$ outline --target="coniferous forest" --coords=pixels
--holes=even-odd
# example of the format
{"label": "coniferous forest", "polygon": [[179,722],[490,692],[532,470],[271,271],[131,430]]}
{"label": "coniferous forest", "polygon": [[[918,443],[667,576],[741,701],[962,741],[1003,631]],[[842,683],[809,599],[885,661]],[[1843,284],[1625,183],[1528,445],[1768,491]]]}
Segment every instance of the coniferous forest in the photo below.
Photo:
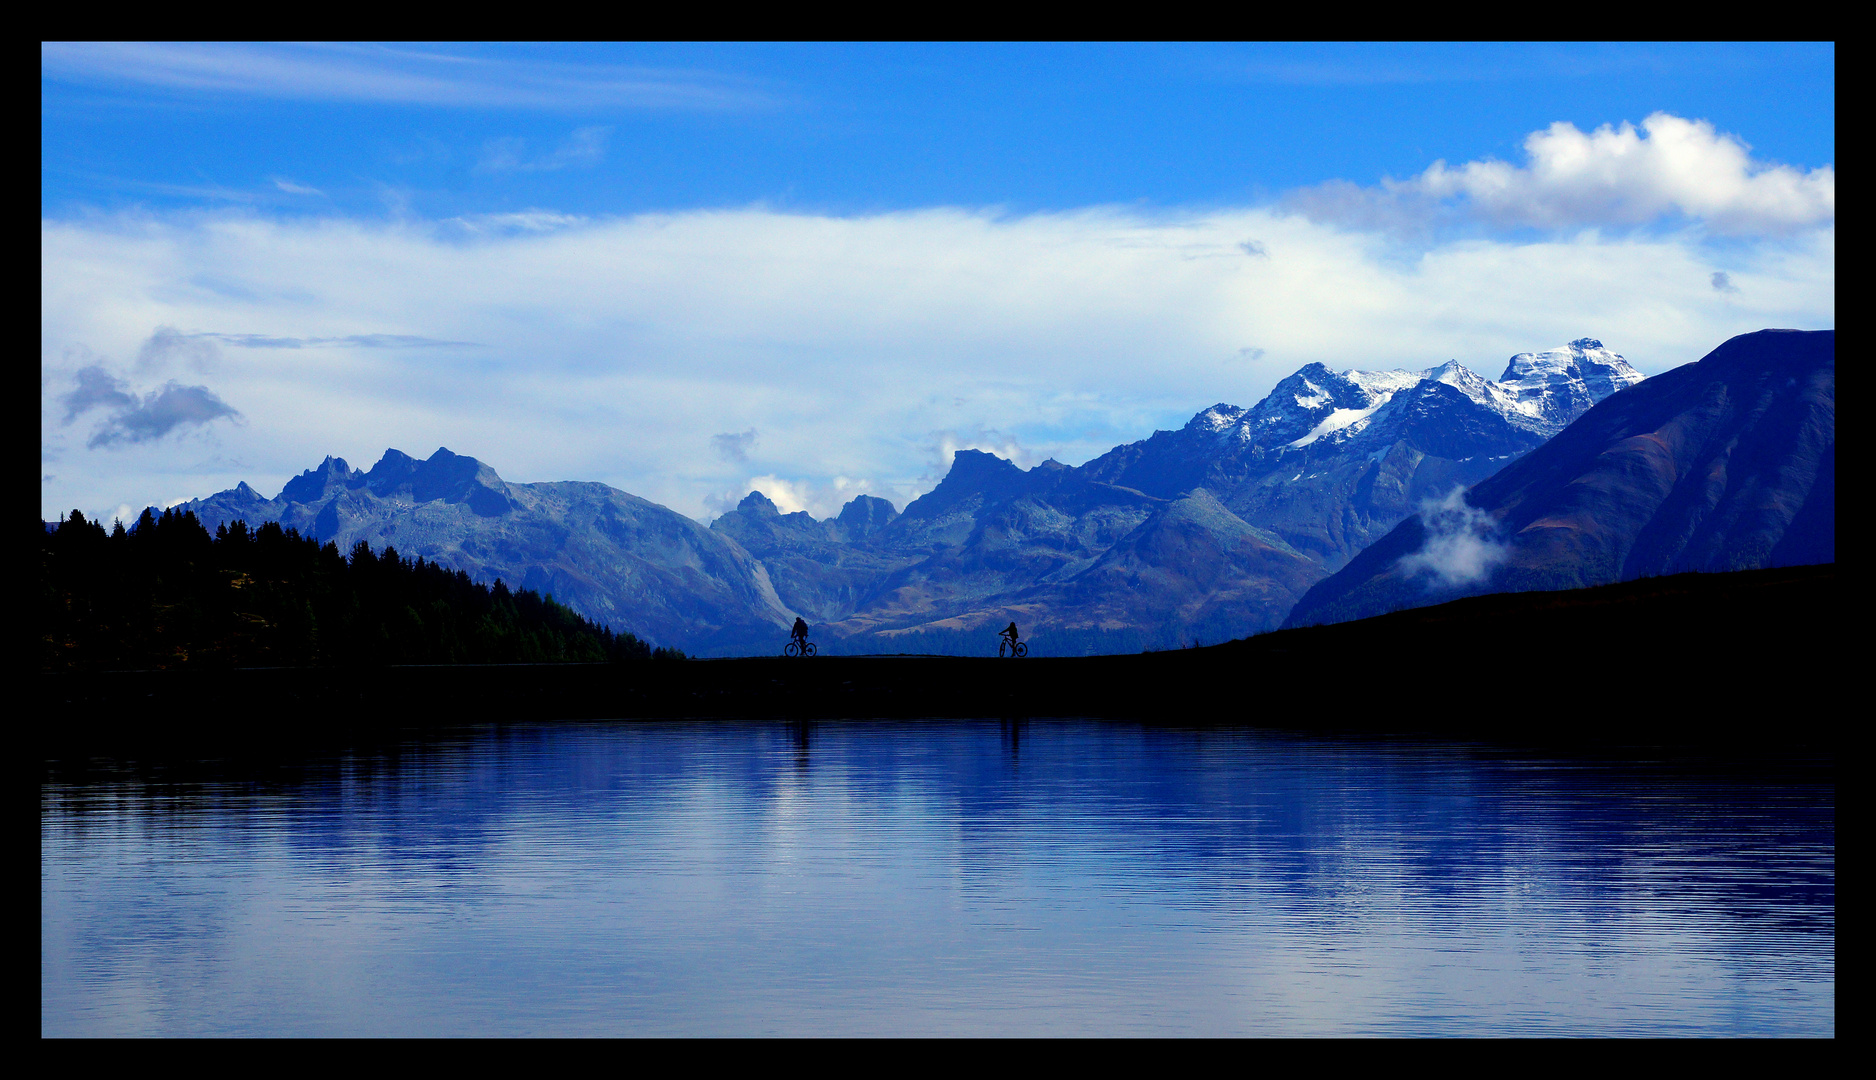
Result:
{"label": "coniferous forest", "polygon": [[359,542],[349,554],[271,522],[252,529],[239,520],[210,534],[193,513],[145,511],[134,526],[106,528],[75,511],[54,525],[42,524],[38,564],[39,666],[45,672],[192,667],[323,666],[587,662],[626,662],[683,656],[591,622],[547,596],[473,582],[464,572]]}

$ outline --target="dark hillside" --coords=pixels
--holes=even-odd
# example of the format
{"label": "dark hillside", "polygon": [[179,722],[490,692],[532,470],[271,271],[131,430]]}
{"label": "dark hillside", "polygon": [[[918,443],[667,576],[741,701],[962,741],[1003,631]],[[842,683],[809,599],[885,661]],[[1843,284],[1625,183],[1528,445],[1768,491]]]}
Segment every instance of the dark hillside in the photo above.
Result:
{"label": "dark hillside", "polygon": [[277,666],[349,666],[423,663],[604,662],[649,658],[653,650],[632,635],[616,635],[530,590],[511,591],[499,581],[491,588],[431,562],[404,559],[390,546],[376,553],[361,540],[349,555],[270,521],[251,531],[243,520],[220,526],[213,537],[192,513],[169,511],[159,516],[147,510],[132,529],[106,530],[75,512],[55,526],[42,525],[37,563],[39,666],[45,672]]}
{"label": "dark hillside", "polygon": [[1280,631],[1222,645],[1133,655],[1023,659],[909,656],[721,659],[668,664],[409,667],[335,669],[137,672],[45,678],[46,709],[86,719],[53,734],[68,747],[171,733],[213,743],[235,730],[202,702],[220,697],[278,702],[281,718],[299,717],[299,731],[565,718],[786,716],[805,720],[856,717],[1101,716],[1173,725],[1254,725],[1288,729],[1460,733],[1501,740],[1675,741],[1745,747],[1768,742],[1831,742],[1844,722],[1846,620],[1834,565],[1718,574],[1687,574],[1582,590],[1477,597],[1345,624]]}

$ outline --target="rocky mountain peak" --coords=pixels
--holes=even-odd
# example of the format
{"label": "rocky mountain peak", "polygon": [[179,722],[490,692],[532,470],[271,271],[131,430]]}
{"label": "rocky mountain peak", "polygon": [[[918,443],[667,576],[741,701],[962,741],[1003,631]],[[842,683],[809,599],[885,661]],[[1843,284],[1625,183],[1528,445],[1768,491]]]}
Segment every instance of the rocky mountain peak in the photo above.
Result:
{"label": "rocky mountain peak", "polygon": [[849,527],[860,526],[882,527],[898,516],[898,511],[888,499],[861,494],[846,504],[836,520]]}
{"label": "rocky mountain peak", "polygon": [[1523,414],[1539,422],[1549,435],[1559,431],[1600,401],[1641,382],[1644,376],[1595,338],[1580,338],[1566,345],[1541,352],[1518,353],[1512,357],[1498,382]]}
{"label": "rocky mountain peak", "polygon": [[1011,461],[989,452],[973,449],[960,449],[954,452],[952,467],[944,480],[968,480],[1019,475],[1023,471]]}
{"label": "rocky mountain peak", "polygon": [[955,451],[951,468],[936,488],[909,504],[901,516],[908,518],[934,517],[976,497],[985,503],[996,502],[1020,492],[1026,487],[1024,471],[1008,460],[987,452],[973,449],[960,449]]}
{"label": "rocky mountain peak", "polygon": [[1356,381],[1318,362],[1309,364],[1279,382],[1267,396],[1254,407],[1245,411],[1238,423],[1237,437],[1242,441],[1268,447],[1290,444],[1307,437],[1324,421],[1339,410],[1361,410],[1375,404],[1376,394]]}
{"label": "rocky mountain peak", "polygon": [[420,461],[395,449],[388,449],[378,463],[363,476],[363,486],[374,496],[399,502],[422,503],[437,501],[468,504],[479,515],[492,516],[506,512],[511,506],[506,484],[493,469],[474,458],[456,454],[441,446],[428,460]]}
{"label": "rocky mountain peak", "polygon": [[366,488],[373,494],[382,496],[407,484],[417,465],[417,460],[401,451],[392,448],[386,450],[380,459],[364,476]]}
{"label": "rocky mountain peak", "polygon": [[1214,433],[1222,432],[1235,426],[1246,413],[1245,409],[1225,403],[1218,403],[1196,414],[1185,426],[1189,430]]}
{"label": "rocky mountain peak", "polygon": [[830,532],[836,540],[850,543],[864,540],[878,533],[900,515],[891,502],[885,499],[866,495],[861,495],[848,502],[831,524]]}
{"label": "rocky mountain peak", "polygon": [[344,459],[328,455],[318,468],[307,470],[291,480],[284,486],[278,498],[284,501],[298,503],[312,503],[320,500],[336,485],[340,487],[349,486],[359,475],[352,470]]}
{"label": "rocky mountain peak", "polygon": [[751,490],[737,506],[737,511],[751,515],[766,517],[780,517],[780,512],[776,504],[761,492]]}

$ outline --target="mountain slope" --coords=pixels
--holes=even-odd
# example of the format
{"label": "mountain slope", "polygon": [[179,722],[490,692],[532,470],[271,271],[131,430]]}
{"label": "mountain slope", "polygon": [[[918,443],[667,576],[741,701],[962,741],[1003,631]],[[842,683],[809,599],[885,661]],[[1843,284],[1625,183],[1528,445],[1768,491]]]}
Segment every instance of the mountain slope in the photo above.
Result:
{"label": "mountain slope", "polygon": [[1215,639],[1272,629],[1321,572],[1318,566],[1270,532],[1253,527],[1228,510],[1204,488],[1196,488],[1165,505],[1102,554],[1095,563],[1066,582],[1041,589],[1029,600],[1063,613],[1060,624],[1070,628],[1182,627]]}
{"label": "mountain slope", "polygon": [[1010,605],[1018,603],[1025,624],[1066,625],[1062,610],[1024,602],[1027,589],[1067,579],[1091,566],[1110,547],[1145,521],[1161,501],[1133,490],[1093,481],[1053,460],[1025,472],[1003,459],[976,450],[959,450],[949,473],[936,489],[914,501],[891,524],[869,539],[868,545],[901,561],[898,567],[875,583],[849,615],[827,627],[832,634],[845,637],[919,629],[953,630],[980,627],[1012,617]]}
{"label": "mountain slope", "polygon": [[[1339,621],[1476,593],[1571,588],[1688,571],[1716,572],[1834,560],[1834,331],[1767,330],[1730,339],[1701,361],[1669,372],[1606,399],[1541,448],[1470,490],[1463,506],[1416,514],[1307,594],[1290,616],[1289,625]],[[1442,558],[1463,554],[1476,565],[1444,565]]]}

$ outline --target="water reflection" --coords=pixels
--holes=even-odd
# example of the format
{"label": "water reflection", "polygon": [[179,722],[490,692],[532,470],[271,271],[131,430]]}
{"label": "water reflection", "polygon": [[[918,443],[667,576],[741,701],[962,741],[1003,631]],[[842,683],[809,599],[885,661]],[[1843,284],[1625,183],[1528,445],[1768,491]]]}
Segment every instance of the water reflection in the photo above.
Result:
{"label": "water reflection", "polygon": [[1106,723],[985,721],[932,723],[505,725],[284,762],[95,763],[51,770],[42,786],[42,1031],[47,1034],[849,1034],[1834,1033],[1834,782],[1827,766],[1795,759],[1778,766],[1557,757],[1432,742],[1342,741],[1233,730],[1184,731]]}

